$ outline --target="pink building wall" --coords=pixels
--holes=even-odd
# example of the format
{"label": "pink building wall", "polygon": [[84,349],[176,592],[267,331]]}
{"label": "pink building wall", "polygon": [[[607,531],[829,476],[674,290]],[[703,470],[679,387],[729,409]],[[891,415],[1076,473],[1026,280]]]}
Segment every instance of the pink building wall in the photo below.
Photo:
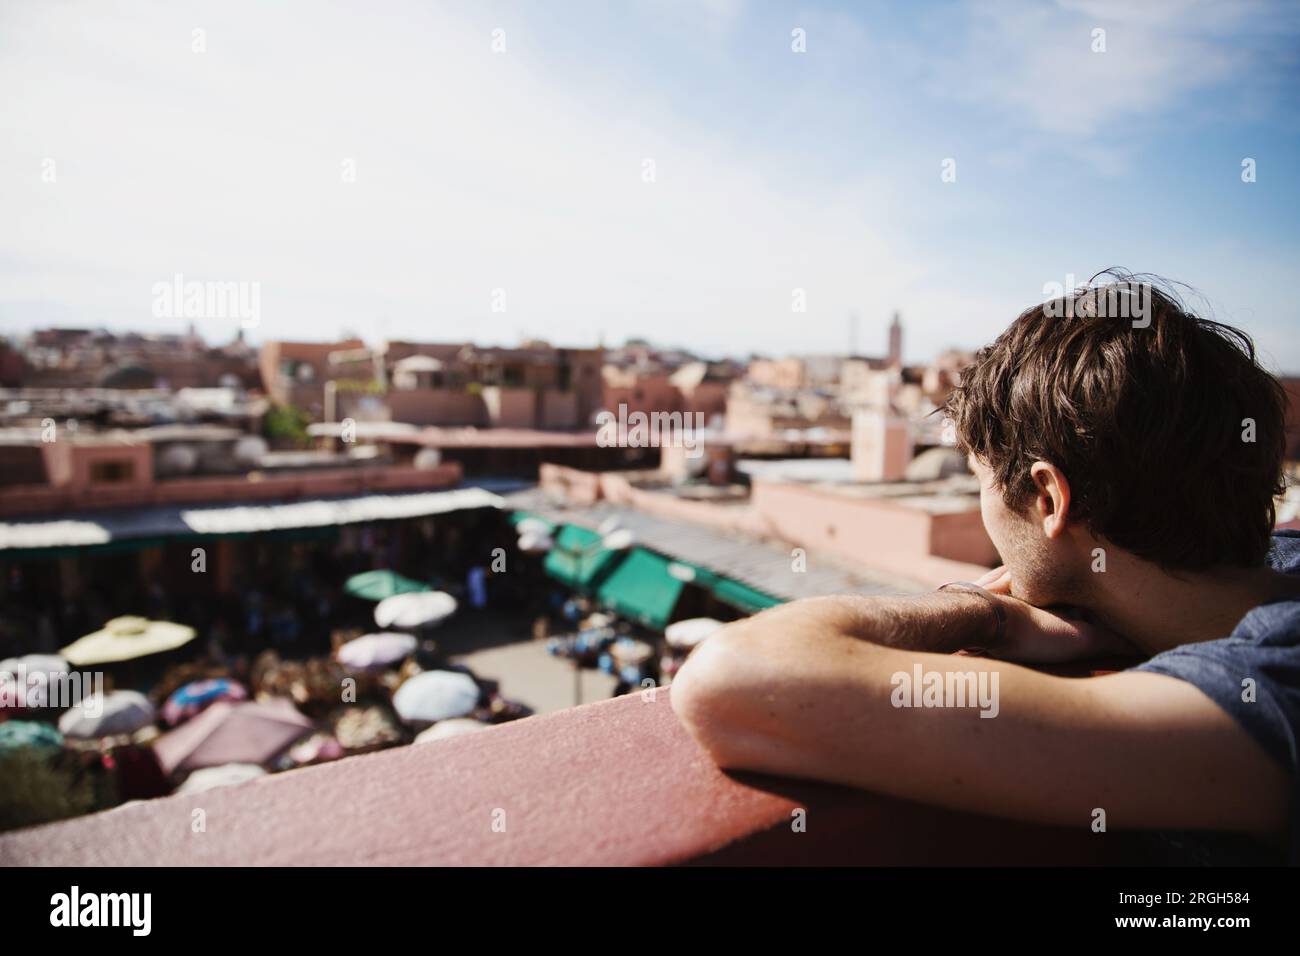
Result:
{"label": "pink building wall", "polygon": [[851,457],[854,478],[861,481],[896,481],[904,478],[907,465],[914,455],[909,422],[903,417],[873,409],[855,412],[852,421]]}
{"label": "pink building wall", "polygon": [[17,486],[0,489],[0,516],[27,514],[49,514],[83,509],[193,503],[209,503],[338,496],[377,491],[423,491],[456,486],[462,478],[462,467],[453,461],[428,469],[400,466],[336,469],[278,475],[254,474],[248,475],[175,479],[160,482],[82,486]]}
{"label": "pink building wall", "polygon": [[534,428],[536,423],[536,394],[532,389],[491,386],[481,390],[489,424],[494,427],[521,428]]}
{"label": "pink building wall", "polygon": [[655,411],[668,412],[680,410],[682,403],[681,393],[671,382],[668,375],[659,373],[645,374],[625,371],[609,367],[604,373],[602,408],[617,414],[620,403],[626,405],[629,414],[636,411],[648,413]]}
{"label": "pink building wall", "polygon": [[574,429],[587,424],[580,421],[578,396],[575,392],[547,389],[540,392],[541,406],[540,427],[544,429]]}
{"label": "pink building wall", "polygon": [[[119,443],[78,444],[72,441],[54,441],[42,445],[48,483],[52,486],[80,493],[90,488],[137,488],[149,486],[153,481],[153,447],[147,442],[136,443],[125,440]],[[122,464],[128,466],[130,473],[120,481],[110,483],[94,481],[92,477],[92,467],[103,464]]]}
{"label": "pink building wall", "polygon": [[802,485],[759,481],[752,483],[752,505],[781,538],[812,549],[829,552],[845,560],[920,580],[937,583],[976,576],[998,561],[996,550],[985,532],[978,509],[939,514],[886,499],[862,498]]}
{"label": "pink building wall", "polygon": [[671,494],[635,487],[627,477],[616,472],[594,473],[545,463],[538,478],[542,488],[584,506],[603,499],[667,519],[701,524],[719,531],[776,539],[853,564],[930,585],[976,578],[997,562],[997,553],[984,530],[978,510],[938,513],[885,499],[863,498],[795,483],[753,481],[748,507],[682,499]]}
{"label": "pink building wall", "polygon": [[392,421],[424,426],[467,427],[482,427],[488,425],[488,409],[481,395],[456,389],[438,388],[391,389],[386,397]]}

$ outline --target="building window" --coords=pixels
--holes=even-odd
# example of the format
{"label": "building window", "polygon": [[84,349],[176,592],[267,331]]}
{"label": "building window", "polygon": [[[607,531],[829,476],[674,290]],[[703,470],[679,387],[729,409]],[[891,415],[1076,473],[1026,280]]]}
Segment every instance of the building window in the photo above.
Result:
{"label": "building window", "polygon": [[134,474],[133,462],[129,460],[112,460],[108,461],[91,462],[89,470],[90,480],[95,484],[129,482]]}

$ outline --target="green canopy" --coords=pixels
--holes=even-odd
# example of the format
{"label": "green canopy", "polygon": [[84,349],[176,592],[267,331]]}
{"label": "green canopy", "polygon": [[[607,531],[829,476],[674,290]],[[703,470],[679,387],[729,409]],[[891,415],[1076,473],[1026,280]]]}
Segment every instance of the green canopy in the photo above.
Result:
{"label": "green canopy", "polygon": [[685,583],[668,572],[671,560],[642,548],[634,548],[600,585],[597,591],[598,600],[616,613],[660,631],[669,621]]}
{"label": "green canopy", "polygon": [[573,588],[587,590],[605,574],[623,552],[600,548],[600,535],[593,531],[576,525],[562,525],[554,539],[554,546],[547,554],[543,566],[548,575]]}
{"label": "green canopy", "polygon": [[358,574],[349,578],[345,584],[345,592],[363,599],[378,602],[399,594],[429,591],[433,589],[429,586],[405,577],[390,570],[376,570]]}
{"label": "green canopy", "polygon": [[749,613],[754,613],[785,602],[781,599],[777,598],[730,578],[719,578],[712,586],[713,593],[720,600]]}
{"label": "green canopy", "polygon": [[785,602],[783,598],[778,598],[744,584],[737,580],[715,572],[700,565],[679,560],[672,563],[688,569],[688,575],[692,584],[709,591],[719,600],[748,613],[753,613]]}

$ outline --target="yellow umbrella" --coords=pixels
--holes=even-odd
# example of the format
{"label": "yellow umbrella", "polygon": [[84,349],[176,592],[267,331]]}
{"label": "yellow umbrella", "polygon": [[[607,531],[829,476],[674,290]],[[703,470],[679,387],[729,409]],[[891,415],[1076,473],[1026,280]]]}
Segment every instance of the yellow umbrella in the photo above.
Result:
{"label": "yellow umbrella", "polygon": [[122,616],[110,620],[101,630],[88,634],[62,649],[61,656],[74,666],[81,667],[92,665],[126,661],[167,651],[184,645],[197,635],[193,628],[169,622],[153,621],[138,616]]}

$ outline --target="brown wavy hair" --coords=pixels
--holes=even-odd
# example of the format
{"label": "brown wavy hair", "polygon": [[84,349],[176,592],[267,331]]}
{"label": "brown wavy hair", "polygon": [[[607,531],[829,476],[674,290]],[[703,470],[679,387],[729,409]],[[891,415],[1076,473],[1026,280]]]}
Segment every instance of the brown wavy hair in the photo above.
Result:
{"label": "brown wavy hair", "polygon": [[1022,512],[1036,493],[1028,468],[1040,459],[1058,466],[1071,484],[1071,515],[1099,537],[1170,570],[1200,570],[1220,565],[1255,567],[1265,562],[1275,519],[1274,496],[1284,492],[1286,394],[1278,380],[1260,365],[1252,339],[1240,330],[1193,314],[1168,281],[1109,269],[1072,294],[1027,309],[965,370],[942,410],[952,418],[961,451],[975,454],[991,471],[1008,507]]}

